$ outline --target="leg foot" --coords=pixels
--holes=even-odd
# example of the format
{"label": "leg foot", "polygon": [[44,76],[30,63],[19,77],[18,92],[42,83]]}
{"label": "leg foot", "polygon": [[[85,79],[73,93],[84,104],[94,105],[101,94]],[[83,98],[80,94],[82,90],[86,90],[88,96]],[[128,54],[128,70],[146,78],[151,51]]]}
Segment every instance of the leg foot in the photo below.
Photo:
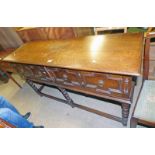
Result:
{"label": "leg foot", "polygon": [[136,128],[136,127],[138,123],[137,119],[133,117],[132,117],[130,121],[130,128]]}
{"label": "leg foot", "polygon": [[127,126],[127,124],[129,113],[130,105],[126,103],[122,103],[122,124],[125,126]]}

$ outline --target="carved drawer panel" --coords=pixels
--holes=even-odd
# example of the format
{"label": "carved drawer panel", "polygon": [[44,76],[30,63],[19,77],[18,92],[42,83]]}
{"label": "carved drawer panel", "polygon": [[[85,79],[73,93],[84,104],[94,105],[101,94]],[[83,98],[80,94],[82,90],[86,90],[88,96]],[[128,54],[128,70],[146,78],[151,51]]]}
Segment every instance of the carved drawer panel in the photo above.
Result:
{"label": "carved drawer panel", "polygon": [[127,76],[116,75],[100,73],[90,72],[73,70],[67,69],[53,68],[47,67],[49,68],[46,68],[47,71],[50,75],[52,83],[53,82],[59,85],[61,85],[67,88],[74,88],[82,91],[83,92],[84,91],[89,93],[89,92],[102,95],[106,95],[116,97],[124,98],[128,98],[130,97],[132,81],[132,78]]}
{"label": "carved drawer panel", "polygon": [[132,79],[133,78],[119,75],[106,74],[100,73],[82,72],[81,73],[83,83],[83,87],[86,89],[88,89],[93,92],[95,92],[99,94],[105,94],[110,96],[114,96],[128,98],[130,95],[130,90]]}
{"label": "carved drawer panel", "polygon": [[13,64],[14,67],[21,76],[25,78],[28,78],[40,80],[49,80],[49,77],[47,73],[44,68],[45,67],[33,65],[16,64]]}
{"label": "carved drawer panel", "polygon": [[9,72],[16,72],[14,68],[9,64],[11,63],[4,62],[0,62],[0,67],[4,70],[5,70]]}
{"label": "carved drawer panel", "polygon": [[81,84],[80,79],[78,75],[78,72],[71,70],[64,69],[52,68],[47,68],[47,72],[50,74],[51,80],[52,81],[58,84],[63,85],[70,86],[81,87]]}
{"label": "carved drawer panel", "polygon": [[24,70],[22,65],[21,64],[17,64],[11,63],[10,64],[16,71],[23,79],[24,77]]}
{"label": "carved drawer panel", "polygon": [[20,75],[26,78],[33,80],[38,80],[41,82],[45,82],[52,85],[52,84],[69,89],[90,94],[95,94],[99,96],[107,96],[125,99],[130,99],[131,90],[132,82],[132,77],[125,76],[121,75],[117,75],[100,73],[84,71],[82,71],[67,69],[58,68],[48,67],[33,65],[17,64],[13,64],[14,67]]}

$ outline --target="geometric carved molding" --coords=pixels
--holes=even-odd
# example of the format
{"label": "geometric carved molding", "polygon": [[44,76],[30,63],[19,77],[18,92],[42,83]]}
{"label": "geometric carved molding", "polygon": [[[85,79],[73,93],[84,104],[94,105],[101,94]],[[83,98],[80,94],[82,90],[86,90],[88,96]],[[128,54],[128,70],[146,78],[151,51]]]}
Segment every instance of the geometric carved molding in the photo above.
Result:
{"label": "geometric carved molding", "polygon": [[38,80],[43,82],[44,81],[50,84],[54,83],[53,84],[65,87],[70,89],[75,88],[82,91],[103,95],[111,96],[114,97],[130,99],[131,85],[132,81],[132,77],[128,76],[109,74],[92,72],[88,71],[83,71],[75,70],[60,68],[47,67],[35,65],[19,64],[13,64],[14,67],[21,76],[27,79],[31,79]]}

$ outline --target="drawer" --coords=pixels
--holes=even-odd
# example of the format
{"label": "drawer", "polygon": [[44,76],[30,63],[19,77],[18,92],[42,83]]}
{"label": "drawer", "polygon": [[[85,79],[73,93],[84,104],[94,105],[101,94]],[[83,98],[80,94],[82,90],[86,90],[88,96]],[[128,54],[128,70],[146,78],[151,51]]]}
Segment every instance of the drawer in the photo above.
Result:
{"label": "drawer", "polygon": [[49,77],[47,73],[44,68],[45,67],[35,65],[31,65],[17,64],[13,64],[14,67],[21,76],[25,78],[29,78],[39,80],[50,80],[48,79]]}
{"label": "drawer", "polygon": [[83,89],[85,89],[98,94],[104,94],[110,96],[114,96],[126,98],[130,97],[132,81],[132,77],[125,76],[119,75],[108,74],[100,73],[85,72],[81,72],[82,79],[83,83]]}
{"label": "drawer", "polygon": [[51,78],[51,81],[61,85],[68,86],[77,87],[81,87],[81,80],[77,71],[65,69],[57,68],[51,68],[47,67],[47,71],[49,74]]}
{"label": "drawer", "polygon": [[99,96],[105,95],[122,98],[130,98],[131,93],[132,81],[132,77],[128,76],[118,75],[108,74],[92,72],[82,71],[66,69],[56,68],[52,68],[48,67],[47,70],[51,77],[51,82],[55,82],[54,83],[67,88],[77,90],[84,92],[96,94],[101,95]]}
{"label": "drawer", "polygon": [[0,62],[0,67],[3,69],[8,72],[12,72],[15,73],[16,72],[14,68],[9,64],[11,63],[4,62]]}
{"label": "drawer", "polygon": [[128,76],[100,73],[85,71],[74,70],[68,69],[59,68],[47,67],[35,65],[14,64],[13,65],[14,67],[21,76],[32,80],[37,80],[44,83],[44,82],[49,84],[51,85],[55,85],[61,87],[61,86],[67,89],[74,90],[76,91],[94,95],[102,97],[108,96],[116,98],[125,99],[129,100],[131,98],[132,82],[132,77]]}

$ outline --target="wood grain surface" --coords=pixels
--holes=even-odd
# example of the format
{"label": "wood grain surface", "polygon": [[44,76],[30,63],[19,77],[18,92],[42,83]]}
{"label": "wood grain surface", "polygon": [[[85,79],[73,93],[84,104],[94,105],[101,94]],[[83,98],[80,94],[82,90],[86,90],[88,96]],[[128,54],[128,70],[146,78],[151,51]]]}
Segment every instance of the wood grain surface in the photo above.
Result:
{"label": "wood grain surface", "polygon": [[143,47],[143,33],[128,33],[126,34],[121,34],[103,35],[82,37],[73,39],[61,40],[43,41],[39,41],[27,43],[23,45],[8,56],[2,61],[20,63],[31,64],[48,66],[82,70],[102,72],[109,73],[129,75],[139,76],[141,73],[141,67]]}

